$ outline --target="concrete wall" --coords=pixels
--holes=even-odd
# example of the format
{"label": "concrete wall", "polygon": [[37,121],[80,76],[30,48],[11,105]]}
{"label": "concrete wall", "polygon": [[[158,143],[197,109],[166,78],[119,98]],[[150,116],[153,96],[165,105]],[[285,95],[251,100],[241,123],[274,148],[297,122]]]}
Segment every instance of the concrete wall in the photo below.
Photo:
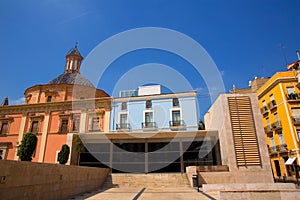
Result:
{"label": "concrete wall", "polygon": [[[199,181],[204,184],[229,183],[273,183],[273,179],[270,164],[263,126],[259,107],[257,97],[255,93],[251,93],[247,94],[224,94],[220,95],[208,111],[205,116],[205,123],[207,130],[217,130],[219,134],[220,148],[221,153],[222,165],[227,165],[229,168],[229,172],[200,172]],[[234,97],[236,96],[247,96],[250,98],[255,126],[256,129],[257,139],[262,165],[260,166],[250,166],[244,167],[242,166],[238,167],[237,165],[235,151],[234,146],[234,142],[230,118],[230,115],[227,97]]]}
{"label": "concrete wall", "polygon": [[31,199],[62,199],[101,187],[109,172],[109,169],[95,168],[74,166],[70,166],[55,164],[50,164],[14,161],[10,161],[0,160],[0,199]]}

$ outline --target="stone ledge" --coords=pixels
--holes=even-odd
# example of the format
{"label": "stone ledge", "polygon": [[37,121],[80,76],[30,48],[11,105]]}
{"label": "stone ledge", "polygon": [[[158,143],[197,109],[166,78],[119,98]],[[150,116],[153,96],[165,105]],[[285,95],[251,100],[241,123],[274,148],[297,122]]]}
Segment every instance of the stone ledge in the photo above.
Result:
{"label": "stone ledge", "polygon": [[268,191],[283,190],[292,190],[296,188],[294,184],[292,183],[257,183],[255,184],[203,184],[203,190],[204,192],[219,191],[251,191],[264,190]]}

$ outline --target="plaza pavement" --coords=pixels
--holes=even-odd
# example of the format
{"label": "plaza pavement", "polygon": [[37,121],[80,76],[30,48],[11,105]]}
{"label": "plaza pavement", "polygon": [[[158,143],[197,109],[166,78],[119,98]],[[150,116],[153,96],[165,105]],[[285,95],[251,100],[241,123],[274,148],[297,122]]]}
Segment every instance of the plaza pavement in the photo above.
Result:
{"label": "plaza pavement", "polygon": [[144,188],[122,187],[117,188],[113,187],[104,190],[100,189],[92,192],[83,194],[70,199],[77,200],[107,200],[171,200],[169,199],[176,200],[210,200],[217,199],[218,195],[217,192],[214,192],[206,194],[200,191],[200,192],[192,188]]}

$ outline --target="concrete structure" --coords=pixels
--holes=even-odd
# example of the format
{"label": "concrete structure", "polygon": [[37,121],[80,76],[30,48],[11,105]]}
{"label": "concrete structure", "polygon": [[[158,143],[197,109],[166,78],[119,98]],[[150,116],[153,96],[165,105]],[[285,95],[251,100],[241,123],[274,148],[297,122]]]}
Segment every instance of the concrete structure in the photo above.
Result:
{"label": "concrete structure", "polygon": [[234,84],[232,91],[231,89],[231,93],[247,94],[248,93],[256,93],[258,89],[262,87],[269,79],[270,78],[258,77],[256,76],[254,79],[254,80],[249,81],[249,88],[236,88]]}
{"label": "concrete structure", "polygon": [[[205,115],[205,124],[208,130],[218,130],[218,138],[220,142],[220,148],[222,164],[228,166],[228,171],[206,172],[202,172],[198,169],[200,184],[231,183],[273,183],[273,179],[265,140],[259,107],[256,94],[254,93],[247,94],[226,94],[220,95]],[[196,172],[196,166],[195,168],[186,171],[194,171],[191,174]]]}
{"label": "concrete structure", "polygon": [[109,169],[93,168],[74,166],[69,166],[54,164],[35,163],[29,162],[6,161],[2,160],[0,163],[0,199],[12,200],[19,199],[65,199],[82,193],[100,188],[103,184],[109,172]]}
{"label": "concrete structure", "polygon": [[17,151],[24,134],[31,131],[37,135],[38,141],[33,160],[34,162],[57,163],[57,155],[63,144],[68,144],[72,151],[70,158],[68,163],[77,164],[77,157],[76,148],[73,144],[73,135],[79,133],[87,133],[95,131],[109,131],[109,118],[111,106],[111,98],[103,91],[94,87],[91,82],[84,78],[80,73],[80,65],[82,58],[76,46],[66,55],[66,65],[64,73],[53,79],[48,84],[36,85],[27,89],[24,94],[26,99],[26,104],[9,106],[6,100],[0,108],[0,155],[1,159],[14,160],[18,160]]}
{"label": "concrete structure", "polygon": [[285,72],[278,72],[271,77],[257,92],[260,107],[262,115],[262,118],[265,130],[265,136],[266,138],[273,171],[276,178],[285,177],[291,177],[296,178],[297,172],[299,168],[300,151],[299,147],[300,135],[300,98],[299,94],[300,90],[296,87],[298,83],[297,75],[297,71],[287,71]]}

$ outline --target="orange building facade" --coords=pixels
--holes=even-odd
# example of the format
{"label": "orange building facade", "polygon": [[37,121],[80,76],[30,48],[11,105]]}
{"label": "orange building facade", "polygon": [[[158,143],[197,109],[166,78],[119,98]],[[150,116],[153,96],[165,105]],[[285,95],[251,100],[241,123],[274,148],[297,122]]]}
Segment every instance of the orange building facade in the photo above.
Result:
{"label": "orange building facade", "polygon": [[75,135],[79,133],[100,132],[109,132],[109,119],[111,107],[111,99],[108,94],[101,90],[94,87],[92,83],[80,74],[80,65],[83,58],[79,52],[76,45],[66,56],[66,64],[64,73],[55,78],[46,84],[32,86],[25,91],[25,104],[19,105],[7,105],[5,102],[0,108],[0,158],[10,160],[18,160],[17,150],[25,133],[32,132],[36,134],[38,141],[32,162],[57,163],[57,155],[63,144],[67,144],[71,150],[71,155],[68,162],[70,164],[76,164],[77,160],[76,155]]}

